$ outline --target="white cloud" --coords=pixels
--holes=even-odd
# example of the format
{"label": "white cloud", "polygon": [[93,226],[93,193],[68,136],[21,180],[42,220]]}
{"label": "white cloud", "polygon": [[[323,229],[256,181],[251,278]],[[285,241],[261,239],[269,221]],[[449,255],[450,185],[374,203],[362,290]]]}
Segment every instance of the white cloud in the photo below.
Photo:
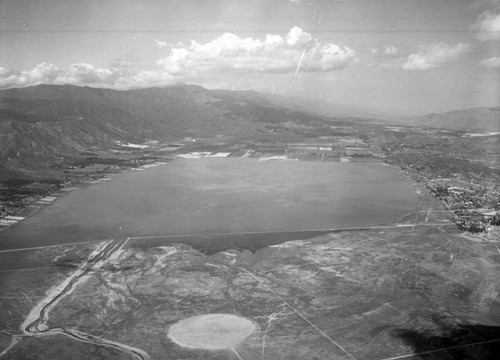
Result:
{"label": "white cloud", "polygon": [[169,44],[167,42],[158,40],[154,40],[155,44],[160,48],[167,47]]}
{"label": "white cloud", "polygon": [[302,56],[303,60],[300,68],[300,72],[327,71],[338,70],[347,67],[355,58],[355,51],[347,47],[331,43],[322,44],[310,34],[295,26],[284,36],[273,34],[269,34],[262,40],[249,37],[241,38],[235,34],[227,33],[202,45],[193,40],[190,46],[174,47],[167,57],[160,59],[157,63],[163,67],[166,72],[175,76],[186,77],[195,77],[200,75],[231,72],[236,73],[262,72],[277,73],[295,73]]}
{"label": "white cloud", "polygon": [[20,87],[31,86],[41,84],[66,84],[123,89],[171,84],[175,81],[172,76],[162,71],[141,71],[137,73],[131,73],[124,67],[113,66],[109,69],[101,68],[97,68],[90,64],[82,63],[77,63],[72,65],[66,70],[60,70],[52,64],[42,63],[30,70],[17,72],[0,68],[0,88]]}
{"label": "white cloud", "polygon": [[92,65],[84,63],[78,63],[72,65],[69,72],[65,75],[69,77],[69,81],[73,83],[88,84],[104,84],[109,83],[111,79],[115,74],[115,72],[109,69],[105,69],[95,68]]}
{"label": "white cloud", "polygon": [[484,67],[491,69],[496,68],[500,68],[500,57],[490,57],[492,58],[485,59],[480,62],[480,64]]}
{"label": "white cloud", "polygon": [[[209,42],[203,44],[193,41],[187,46],[181,43],[174,45],[170,44],[169,55],[157,61],[159,69],[148,71],[134,71],[135,61],[131,56],[114,59],[107,68],[101,68],[85,63],[77,63],[64,70],[59,69],[52,64],[42,63],[27,71],[11,71],[0,67],[0,88],[31,86],[44,83],[49,84],[68,84],[121,89],[165,85],[178,81],[197,82],[208,79],[213,80],[221,75],[263,73],[274,73],[299,75],[304,72],[323,72],[339,70],[357,61],[354,49],[332,43],[322,43],[310,34],[295,26],[285,35],[268,34],[264,39],[250,38],[242,38],[234,34],[226,33]],[[163,46],[163,42],[157,40],[156,43]]]}
{"label": "white cloud", "polygon": [[34,85],[44,83],[55,83],[62,72],[52,64],[44,63],[40,63],[30,70],[17,72],[11,71],[1,67],[0,74],[0,88]]}
{"label": "white cloud", "polygon": [[[308,33],[303,31],[301,28],[297,27],[293,27],[288,33],[286,36],[286,41],[289,46],[303,45],[307,46],[307,44],[310,44],[313,39],[311,35]],[[276,39],[278,38],[275,35]]]}
{"label": "white cloud", "polygon": [[472,26],[472,29],[477,30],[477,38],[482,41],[500,40],[500,12],[495,13],[488,11],[481,14],[478,18],[477,22]]}
{"label": "white cloud", "polygon": [[405,62],[402,66],[403,69],[408,70],[428,70],[436,68],[446,63],[457,59],[461,56],[469,51],[469,45],[467,44],[459,43],[455,45],[452,45],[442,42],[425,46],[421,46],[417,52],[408,56]]}
{"label": "white cloud", "polygon": [[391,56],[397,56],[399,53],[398,49],[394,46],[386,46],[384,49],[383,53],[386,55]]}

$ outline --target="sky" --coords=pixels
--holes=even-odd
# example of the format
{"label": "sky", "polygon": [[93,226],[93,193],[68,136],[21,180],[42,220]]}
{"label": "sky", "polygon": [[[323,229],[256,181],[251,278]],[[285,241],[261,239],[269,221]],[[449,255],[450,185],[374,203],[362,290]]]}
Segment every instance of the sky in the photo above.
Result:
{"label": "sky", "polygon": [[56,0],[0,0],[0,89],[42,84],[66,84],[111,88],[121,90],[174,84],[179,82],[197,84],[210,89],[249,90],[302,97],[358,107],[365,110],[397,114],[421,114],[484,106],[500,106],[500,0]]}

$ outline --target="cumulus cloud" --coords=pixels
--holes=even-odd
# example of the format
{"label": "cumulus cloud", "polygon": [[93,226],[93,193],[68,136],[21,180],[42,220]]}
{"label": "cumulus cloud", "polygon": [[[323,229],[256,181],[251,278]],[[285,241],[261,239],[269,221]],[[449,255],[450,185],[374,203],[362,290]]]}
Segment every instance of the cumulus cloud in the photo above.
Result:
{"label": "cumulus cloud", "polygon": [[167,47],[169,44],[167,42],[158,40],[154,40],[155,43],[158,48],[160,48]]}
{"label": "cumulus cloud", "polygon": [[478,18],[476,22],[472,27],[472,29],[477,31],[477,38],[482,41],[500,40],[500,11],[494,12],[486,11],[481,14]]}
{"label": "cumulus cloud", "polygon": [[428,70],[436,68],[444,64],[457,59],[461,56],[469,51],[469,45],[467,44],[459,43],[455,45],[452,45],[442,42],[425,46],[421,46],[417,52],[409,55],[402,66],[403,69],[408,70]]}
{"label": "cumulus cloud", "polygon": [[491,69],[496,68],[500,68],[500,57],[492,57],[482,60],[480,63],[483,67]]}
{"label": "cumulus cloud", "polygon": [[100,84],[109,83],[111,79],[115,74],[112,70],[108,69],[104,69],[96,68],[90,64],[82,63],[72,64],[69,71],[64,75],[68,78],[68,82],[74,83],[89,84]]}
{"label": "cumulus cloud", "polygon": [[27,86],[30,85],[44,83],[55,83],[62,73],[59,69],[52,64],[44,63],[40,63],[30,70],[22,71],[18,72],[10,71],[4,68],[1,68],[0,73],[0,87],[4,88],[9,87]]}
{"label": "cumulus cloud", "polygon": [[[169,54],[157,61],[158,69],[147,71],[134,71],[135,62],[131,56],[114,59],[106,68],[101,68],[85,63],[76,63],[63,70],[59,69],[52,64],[42,63],[27,71],[12,71],[0,68],[0,88],[30,86],[44,83],[53,84],[68,84],[115,88],[119,89],[165,85],[178,81],[199,81],[200,79],[215,78],[220,75],[263,73],[295,74],[299,75],[305,72],[323,72],[340,70],[357,61],[355,51],[348,47],[327,42],[323,43],[298,27],[294,27],[285,35],[269,34],[262,39],[249,37],[243,38],[231,33],[226,33],[204,44],[193,41],[188,46],[181,43],[175,45],[169,44]],[[163,47],[164,43],[156,39],[157,46]]]}
{"label": "cumulus cloud", "polygon": [[384,49],[383,53],[388,56],[395,56],[399,55],[399,53],[398,49],[394,46],[385,46]]}
{"label": "cumulus cloud", "polygon": [[264,72],[275,73],[295,73],[300,62],[300,72],[330,71],[342,69],[355,60],[355,51],[347,47],[331,43],[322,44],[310,34],[295,26],[284,36],[273,34],[269,34],[262,40],[249,37],[243,38],[231,33],[227,33],[209,42],[202,44],[192,41],[190,46],[174,47],[168,56],[161,59],[157,62],[166,72],[175,76],[195,77],[199,75],[228,72],[239,73]]}
{"label": "cumulus cloud", "polygon": [[90,64],[84,63],[78,63],[71,65],[67,70],[60,70],[52,64],[42,63],[37,65],[32,69],[18,72],[0,68],[0,88],[20,87],[31,86],[41,84],[67,84],[122,89],[152,86],[158,86],[172,83],[175,79],[170,75],[161,71],[141,71],[136,73],[132,73],[127,70],[127,64],[113,62],[111,68],[97,68]]}

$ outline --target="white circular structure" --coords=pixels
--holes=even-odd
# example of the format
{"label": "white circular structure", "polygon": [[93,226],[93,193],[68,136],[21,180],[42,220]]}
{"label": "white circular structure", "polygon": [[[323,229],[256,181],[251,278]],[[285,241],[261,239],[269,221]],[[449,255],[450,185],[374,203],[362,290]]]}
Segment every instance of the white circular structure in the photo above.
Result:
{"label": "white circular structure", "polygon": [[217,350],[231,348],[237,345],[259,328],[258,324],[246,318],[240,316],[229,314],[207,314],[181,320],[170,327],[167,335],[171,341],[183,347],[212,350]]}

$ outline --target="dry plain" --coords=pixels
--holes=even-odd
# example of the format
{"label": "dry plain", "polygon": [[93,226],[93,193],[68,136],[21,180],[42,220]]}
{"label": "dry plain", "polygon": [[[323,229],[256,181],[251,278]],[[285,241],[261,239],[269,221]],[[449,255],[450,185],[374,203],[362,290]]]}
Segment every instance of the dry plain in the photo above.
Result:
{"label": "dry plain", "polygon": [[[31,277],[20,275],[24,270],[18,270],[15,287],[12,279],[4,283],[4,296],[17,297],[16,308],[22,295],[26,297],[17,317],[3,313],[2,319],[12,318],[13,323],[4,324],[3,345],[9,345],[5,333],[19,334],[18,342],[1,357],[7,359],[105,358],[198,359],[454,359],[462,358],[491,359],[499,348],[500,307],[497,301],[500,258],[496,244],[478,243],[436,227],[420,226],[416,228],[335,233],[305,240],[292,241],[260,249],[255,252],[228,250],[207,255],[188,245],[170,244],[148,248],[134,246],[134,242],[113,242],[99,244],[115,251],[91,266],[71,287],[62,291],[57,302],[46,315],[46,328],[15,329],[44,295]],[[212,350],[180,346],[168,337],[169,328],[179,321],[205,314],[230,314],[250,319],[257,324],[255,331],[234,346]],[[75,271],[65,271],[63,265],[72,262],[76,269],[87,262],[85,256],[91,254],[87,246],[66,249],[67,258],[46,258],[47,269],[34,271],[47,281],[45,289],[64,280]],[[36,258],[52,251],[37,250]]]}

